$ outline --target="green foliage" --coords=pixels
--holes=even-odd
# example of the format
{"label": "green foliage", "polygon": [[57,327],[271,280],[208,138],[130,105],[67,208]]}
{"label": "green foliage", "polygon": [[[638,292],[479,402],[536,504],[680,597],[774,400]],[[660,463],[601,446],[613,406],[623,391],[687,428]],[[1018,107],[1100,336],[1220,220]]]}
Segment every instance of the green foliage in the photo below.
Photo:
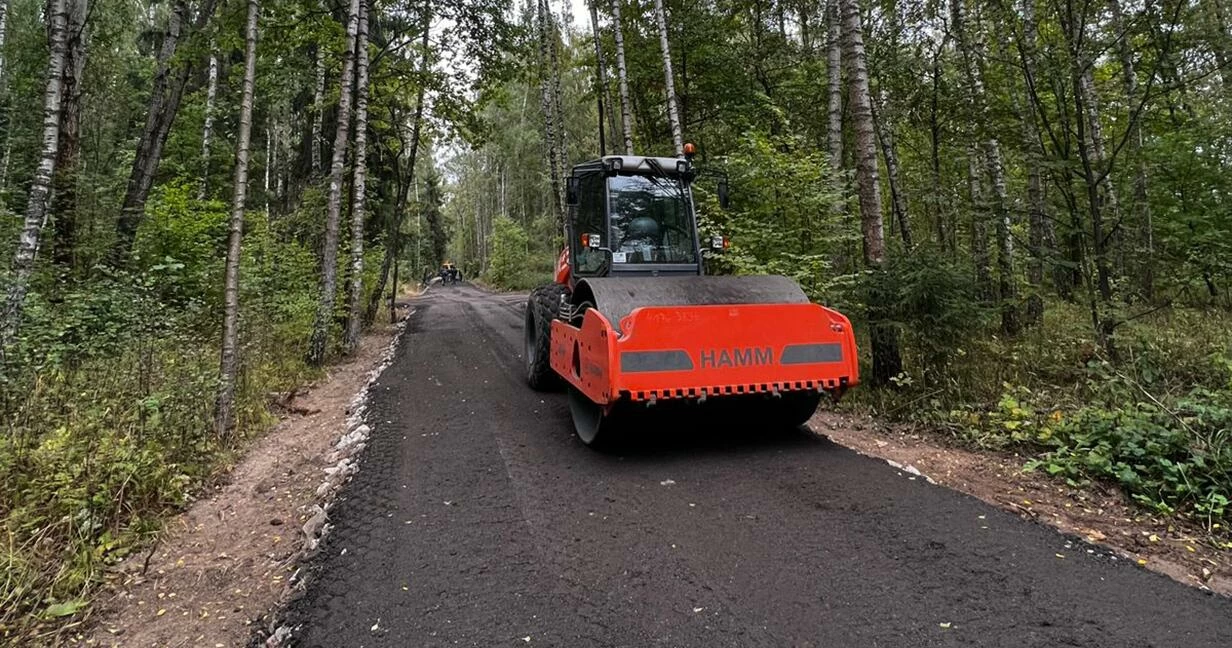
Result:
{"label": "green foliage", "polygon": [[[131,272],[109,271],[67,284],[40,283],[44,291],[31,295],[20,339],[8,350],[0,377],[0,408],[5,414],[0,446],[0,513],[8,543],[8,577],[0,594],[0,625],[10,626],[22,617],[52,620],[79,612],[106,568],[156,531],[163,514],[188,502],[201,485],[238,446],[221,443],[212,431],[212,412],[218,377],[218,316],[221,306],[222,247],[225,235],[221,205],[188,199],[186,186],[170,185],[158,192],[138,241],[140,264]],[[305,347],[316,304],[316,258],[301,244],[276,237],[264,212],[249,216],[241,273],[243,358],[237,401],[240,444],[269,425],[267,393],[291,388],[314,375],[290,349]],[[368,265],[379,266],[379,248]]]}
{"label": "green foliage", "polygon": [[526,290],[547,282],[551,276],[544,276],[527,260],[531,248],[529,238],[524,229],[516,222],[506,217],[497,217],[494,222],[490,240],[489,263],[487,272],[483,276],[485,281],[499,288],[517,290]]}

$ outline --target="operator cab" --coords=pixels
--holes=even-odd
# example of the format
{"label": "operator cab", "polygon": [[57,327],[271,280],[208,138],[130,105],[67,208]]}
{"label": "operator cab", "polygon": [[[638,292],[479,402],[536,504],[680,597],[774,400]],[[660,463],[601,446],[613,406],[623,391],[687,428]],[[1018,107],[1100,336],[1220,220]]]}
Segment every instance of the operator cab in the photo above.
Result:
{"label": "operator cab", "polygon": [[569,214],[567,230],[573,277],[691,275],[702,275],[701,253],[690,185],[696,174],[689,159],[612,155],[575,166],[568,183]]}

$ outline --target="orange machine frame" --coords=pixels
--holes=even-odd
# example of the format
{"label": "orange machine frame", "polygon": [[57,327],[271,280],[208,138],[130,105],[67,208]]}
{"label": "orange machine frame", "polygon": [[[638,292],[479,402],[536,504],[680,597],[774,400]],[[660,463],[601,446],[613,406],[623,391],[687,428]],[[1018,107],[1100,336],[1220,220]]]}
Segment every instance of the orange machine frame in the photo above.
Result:
{"label": "orange machine frame", "polygon": [[606,406],[623,399],[652,403],[661,399],[703,399],[721,396],[811,390],[839,393],[858,383],[857,348],[849,319],[838,312],[813,303],[679,306],[648,306],[635,309],[619,323],[619,330],[594,308],[584,313],[581,329],[559,320],[552,322],[551,367],[595,403]]}

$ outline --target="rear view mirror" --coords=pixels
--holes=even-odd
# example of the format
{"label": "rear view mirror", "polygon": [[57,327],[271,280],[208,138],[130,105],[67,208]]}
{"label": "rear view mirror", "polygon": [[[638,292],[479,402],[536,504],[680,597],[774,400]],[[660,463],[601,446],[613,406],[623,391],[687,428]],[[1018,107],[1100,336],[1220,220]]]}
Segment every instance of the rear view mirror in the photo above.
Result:
{"label": "rear view mirror", "polygon": [[571,176],[566,179],[566,203],[571,206],[577,205],[579,201],[579,179],[575,176]]}
{"label": "rear view mirror", "polygon": [[724,210],[730,209],[729,187],[726,178],[719,179],[717,188],[720,207]]}

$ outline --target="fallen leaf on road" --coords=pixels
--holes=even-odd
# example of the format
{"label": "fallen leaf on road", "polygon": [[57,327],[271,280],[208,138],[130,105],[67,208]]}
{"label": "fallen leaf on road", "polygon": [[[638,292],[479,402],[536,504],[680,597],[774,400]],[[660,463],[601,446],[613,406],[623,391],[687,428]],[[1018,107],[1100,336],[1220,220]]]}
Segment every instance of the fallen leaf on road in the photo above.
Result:
{"label": "fallen leaf on road", "polygon": [[949,622],[941,622],[943,623],[939,623],[940,628],[945,629],[950,629],[952,624]]}

